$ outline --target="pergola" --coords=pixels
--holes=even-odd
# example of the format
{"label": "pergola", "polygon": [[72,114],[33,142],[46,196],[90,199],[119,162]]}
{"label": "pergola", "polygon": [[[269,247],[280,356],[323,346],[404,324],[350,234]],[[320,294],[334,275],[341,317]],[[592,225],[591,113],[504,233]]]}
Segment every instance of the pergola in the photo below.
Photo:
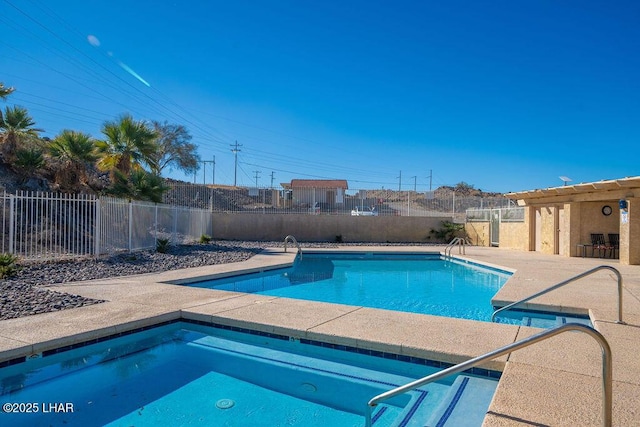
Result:
{"label": "pergola", "polygon": [[508,193],[506,197],[516,200],[520,206],[529,207],[529,215],[525,215],[525,221],[529,220],[529,250],[536,250],[536,242],[546,242],[542,251],[570,256],[580,256],[578,248],[588,237],[590,233],[607,231],[618,233],[620,237],[619,256],[621,264],[640,264],[640,176],[562,186],[518,192]]}

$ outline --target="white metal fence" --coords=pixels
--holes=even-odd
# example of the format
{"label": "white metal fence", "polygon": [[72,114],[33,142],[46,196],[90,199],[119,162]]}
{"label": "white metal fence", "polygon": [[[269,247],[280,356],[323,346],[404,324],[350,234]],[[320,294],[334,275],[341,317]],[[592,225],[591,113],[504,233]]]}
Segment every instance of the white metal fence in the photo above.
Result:
{"label": "white metal fence", "polygon": [[95,249],[94,237],[96,224],[96,199],[91,196],[81,195],[21,192],[15,195],[4,193],[0,194],[0,200],[2,237],[1,252],[15,254],[25,258],[56,258],[70,256],[81,256],[93,254]]}
{"label": "white metal fence", "polygon": [[155,248],[158,238],[168,239],[173,244],[188,243],[198,239],[203,235],[213,235],[210,210],[147,203],[104,197],[100,199],[87,195],[22,192],[14,195],[5,193],[0,194],[0,228],[2,232],[0,252],[14,254],[24,259],[45,259],[79,257]]}
{"label": "white metal fence", "polygon": [[165,194],[164,203],[208,209],[215,212],[281,214],[352,215],[357,211],[374,212],[379,216],[450,216],[464,221],[466,211],[471,208],[507,208],[513,206],[513,201],[504,197],[463,196],[451,190],[440,190],[431,192],[399,191],[386,189],[376,190],[352,190],[336,188],[254,188],[219,186],[211,186],[183,183],[169,183],[170,190]]}
{"label": "white metal fence", "polygon": [[525,207],[512,207],[511,208],[489,209],[467,209],[466,214],[466,222],[490,222],[492,211],[500,210],[499,218],[501,222],[524,222]]}
{"label": "white metal fence", "polygon": [[201,209],[156,204],[147,202],[132,202],[114,198],[104,197],[99,199],[100,211],[100,241],[99,248],[96,253],[101,254],[122,251],[131,251],[156,248],[157,239],[167,239],[173,244],[190,243],[204,235],[212,236],[212,225],[210,211]]}

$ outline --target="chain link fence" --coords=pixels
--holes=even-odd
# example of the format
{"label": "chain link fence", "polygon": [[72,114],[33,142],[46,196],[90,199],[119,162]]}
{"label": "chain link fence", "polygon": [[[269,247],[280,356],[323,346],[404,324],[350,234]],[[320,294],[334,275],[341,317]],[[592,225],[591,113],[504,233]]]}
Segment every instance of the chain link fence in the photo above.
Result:
{"label": "chain link fence", "polygon": [[458,221],[464,221],[467,209],[478,208],[508,208],[513,206],[513,201],[504,197],[467,196],[448,190],[439,190],[431,192],[397,191],[387,189],[375,190],[353,190],[338,188],[258,188],[219,186],[211,186],[183,183],[169,183],[170,190],[165,194],[164,203],[206,209],[216,212],[238,213],[339,215],[386,216],[449,216]]}

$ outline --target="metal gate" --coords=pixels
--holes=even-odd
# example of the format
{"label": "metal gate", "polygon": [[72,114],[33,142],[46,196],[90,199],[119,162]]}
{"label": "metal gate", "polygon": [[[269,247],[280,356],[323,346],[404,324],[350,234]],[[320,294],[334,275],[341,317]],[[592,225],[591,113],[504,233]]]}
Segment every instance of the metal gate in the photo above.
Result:
{"label": "metal gate", "polygon": [[499,231],[501,219],[501,209],[491,209],[490,222],[490,240],[491,246],[499,246]]}

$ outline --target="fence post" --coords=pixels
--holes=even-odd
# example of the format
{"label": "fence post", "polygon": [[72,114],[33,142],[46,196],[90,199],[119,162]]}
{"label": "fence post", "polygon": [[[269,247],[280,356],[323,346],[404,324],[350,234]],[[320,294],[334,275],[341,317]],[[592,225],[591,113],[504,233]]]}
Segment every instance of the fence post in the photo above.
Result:
{"label": "fence post", "polygon": [[9,195],[9,253],[14,255],[15,251],[14,245],[15,231],[15,215],[14,211],[15,207],[15,195]]}
{"label": "fence post", "polygon": [[94,233],[95,237],[94,242],[94,256],[97,257],[100,255],[101,231],[101,203],[100,199],[95,199],[95,229]]}
{"label": "fence post", "polygon": [[6,213],[7,199],[7,195],[6,191],[3,191],[1,197],[0,195],[0,200],[2,200],[2,232],[3,236],[2,241],[2,245],[1,252],[4,253],[5,251],[5,240],[4,236],[7,235],[8,237],[7,222]]}
{"label": "fence post", "polygon": [[129,227],[128,240],[128,249],[130,253],[132,250],[132,237],[133,219],[132,221],[133,215],[133,205],[131,200],[129,200],[129,214],[128,223]]}
{"label": "fence post", "polygon": [[171,241],[172,239],[173,244],[175,244],[177,233],[178,212],[178,207],[174,205],[173,210],[173,214],[174,212],[173,219],[173,227]]}
{"label": "fence post", "polygon": [[455,191],[453,191],[452,194],[452,218],[455,222]]}
{"label": "fence post", "polygon": [[157,203],[153,206],[155,207],[154,214],[154,246],[157,247],[158,241],[157,235],[158,233],[158,205]]}

